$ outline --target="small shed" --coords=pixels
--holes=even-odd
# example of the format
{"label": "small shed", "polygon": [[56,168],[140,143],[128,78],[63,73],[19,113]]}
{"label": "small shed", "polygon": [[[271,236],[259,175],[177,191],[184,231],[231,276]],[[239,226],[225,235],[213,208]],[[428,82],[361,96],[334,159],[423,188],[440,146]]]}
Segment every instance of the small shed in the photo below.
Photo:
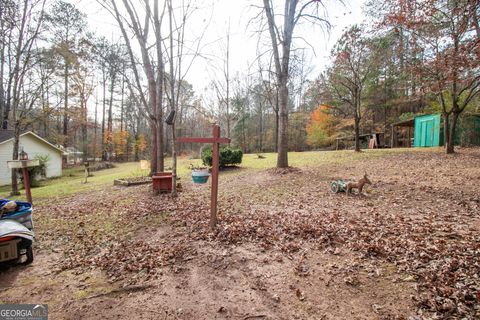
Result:
{"label": "small shed", "polygon": [[441,139],[441,133],[443,138],[443,130],[441,131],[441,118],[440,114],[429,114],[415,117],[414,122],[414,147],[432,147],[439,146],[443,144],[443,139]]}
{"label": "small shed", "polygon": [[399,147],[402,148],[408,148],[412,147],[413,143],[414,131],[414,125],[415,121],[413,117],[412,119],[405,120],[394,123],[391,126],[390,147],[395,148]]}
{"label": "small shed", "polygon": [[[415,117],[415,124],[414,147],[432,147],[444,145],[444,125],[442,116],[439,114],[429,114]],[[457,120],[456,131],[455,130],[454,144],[457,145],[467,146],[472,145],[480,146],[480,115],[476,114],[464,114]]]}
{"label": "small shed", "polygon": [[[28,153],[30,159],[34,159],[37,156],[48,156],[48,161],[46,164],[46,177],[54,177],[62,175],[62,150],[31,131],[20,134],[19,146],[24,149],[24,151]],[[11,183],[11,169],[8,169],[6,162],[12,160],[14,138],[14,134],[13,130],[0,130],[0,185],[6,185]]]}

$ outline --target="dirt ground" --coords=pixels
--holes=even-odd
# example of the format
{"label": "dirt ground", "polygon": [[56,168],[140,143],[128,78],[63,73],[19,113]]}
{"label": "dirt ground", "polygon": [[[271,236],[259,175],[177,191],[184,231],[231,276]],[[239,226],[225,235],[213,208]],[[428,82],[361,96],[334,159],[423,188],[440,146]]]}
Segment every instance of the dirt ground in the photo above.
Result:
{"label": "dirt ground", "polygon": [[[112,187],[99,191],[79,194],[56,203],[37,204],[34,214],[37,238],[34,264],[0,270],[0,303],[48,303],[50,319],[455,319],[480,319],[480,149],[459,149],[457,155],[447,156],[439,150],[372,157],[365,160],[289,171],[237,169],[222,173],[220,179],[219,226],[214,232],[208,228],[209,186],[195,186],[187,181],[182,181],[184,191],[174,201],[169,195],[153,196],[149,186]],[[366,171],[373,184],[367,187],[364,195],[335,194],[330,191],[329,182],[338,178],[359,179]]]}

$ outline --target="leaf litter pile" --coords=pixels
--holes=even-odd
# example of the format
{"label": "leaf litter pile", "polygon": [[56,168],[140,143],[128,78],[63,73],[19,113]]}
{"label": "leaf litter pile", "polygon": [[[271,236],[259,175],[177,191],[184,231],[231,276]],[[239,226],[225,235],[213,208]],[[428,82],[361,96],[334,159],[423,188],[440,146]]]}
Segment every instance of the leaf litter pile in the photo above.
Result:
{"label": "leaf litter pile", "polygon": [[[36,214],[42,216],[39,234],[42,248],[60,247],[66,253],[58,272],[69,269],[79,273],[90,268],[104,270],[111,281],[122,281],[129,284],[156,278],[167,268],[177,271],[197,254],[198,243],[208,243],[224,247],[252,244],[267,250],[276,250],[284,255],[295,254],[307,246],[330,254],[346,249],[354,254],[356,261],[352,267],[360,264],[368,272],[385,263],[394,265],[398,276],[394,281],[415,283],[417,294],[412,298],[417,306],[416,314],[442,318],[461,318],[472,319],[480,317],[480,192],[480,149],[462,149],[459,155],[449,156],[436,152],[408,153],[346,164],[284,171],[280,170],[246,171],[220,177],[219,224],[215,231],[209,230],[209,187],[200,187],[187,184],[177,199],[171,199],[169,195],[153,196],[147,185],[125,189],[105,190],[93,197],[89,194],[78,195],[59,204],[37,207]],[[367,187],[365,195],[334,194],[329,189],[329,182],[340,178],[353,180],[362,176],[366,171],[374,185]],[[355,273],[346,273],[344,281],[354,286],[356,282]],[[168,237],[161,237],[161,231],[168,228]],[[297,274],[309,273],[300,266]]]}

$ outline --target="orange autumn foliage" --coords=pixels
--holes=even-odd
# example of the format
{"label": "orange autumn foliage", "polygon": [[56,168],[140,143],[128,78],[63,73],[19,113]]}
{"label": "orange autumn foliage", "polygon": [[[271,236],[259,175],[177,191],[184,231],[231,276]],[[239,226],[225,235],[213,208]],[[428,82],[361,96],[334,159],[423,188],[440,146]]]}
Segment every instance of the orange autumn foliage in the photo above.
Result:
{"label": "orange autumn foliage", "polygon": [[330,112],[330,108],[325,105],[319,105],[311,114],[311,116],[306,128],[307,134],[307,142],[310,146],[317,147],[327,146],[331,144],[333,140],[334,126],[334,119]]}
{"label": "orange autumn foliage", "polygon": [[136,141],[136,148],[141,152],[145,151],[147,146],[147,142],[145,137],[144,134],[139,134],[138,139]]}
{"label": "orange autumn foliage", "polygon": [[124,155],[126,147],[128,143],[128,139],[129,133],[128,131],[119,131],[114,133],[113,134],[113,141],[115,153],[118,156]]}

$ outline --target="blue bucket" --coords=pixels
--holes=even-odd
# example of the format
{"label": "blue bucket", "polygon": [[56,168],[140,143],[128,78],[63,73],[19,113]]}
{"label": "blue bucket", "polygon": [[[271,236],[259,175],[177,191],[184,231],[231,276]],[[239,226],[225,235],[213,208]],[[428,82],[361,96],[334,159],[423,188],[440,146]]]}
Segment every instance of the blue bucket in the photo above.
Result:
{"label": "blue bucket", "polygon": [[210,175],[208,171],[206,170],[199,170],[197,171],[192,171],[192,179],[195,184],[204,184],[207,182]]}

